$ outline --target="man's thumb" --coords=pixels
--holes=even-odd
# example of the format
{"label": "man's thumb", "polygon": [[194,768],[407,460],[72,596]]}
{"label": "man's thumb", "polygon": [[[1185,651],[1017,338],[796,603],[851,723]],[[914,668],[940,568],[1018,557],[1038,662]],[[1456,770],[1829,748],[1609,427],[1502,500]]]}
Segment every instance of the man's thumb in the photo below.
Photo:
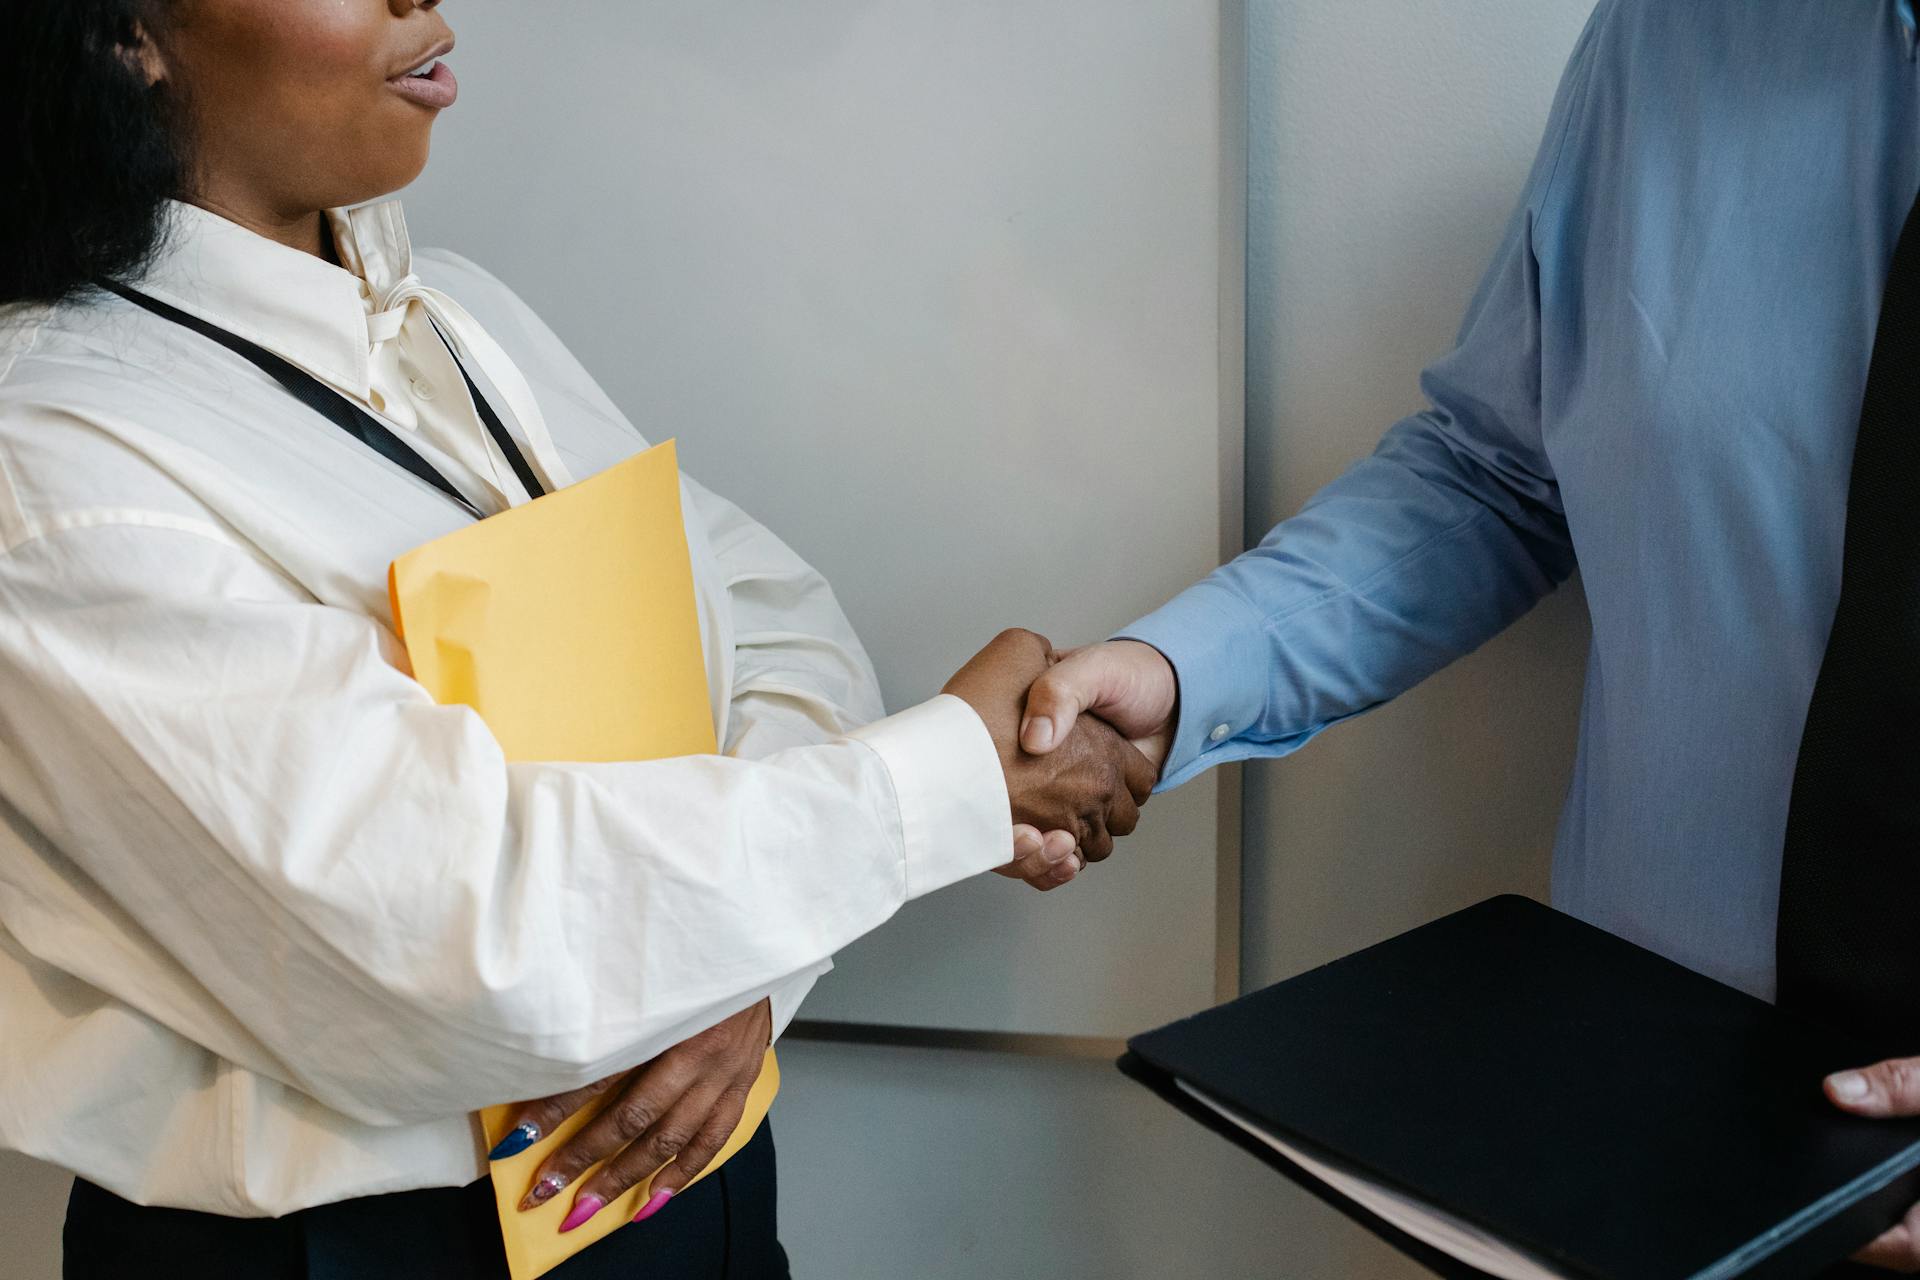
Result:
{"label": "man's thumb", "polygon": [[1069,735],[1078,716],[1100,698],[1106,678],[1110,675],[1096,647],[1071,654],[1039,677],[1029,691],[1020,737],[1022,747],[1030,753],[1044,754],[1056,748]]}
{"label": "man's thumb", "polygon": [[1920,1058],[1888,1060],[1862,1069],[1838,1073],[1826,1079],[1825,1088],[1832,1101],[1855,1114],[1882,1117],[1920,1115]]}

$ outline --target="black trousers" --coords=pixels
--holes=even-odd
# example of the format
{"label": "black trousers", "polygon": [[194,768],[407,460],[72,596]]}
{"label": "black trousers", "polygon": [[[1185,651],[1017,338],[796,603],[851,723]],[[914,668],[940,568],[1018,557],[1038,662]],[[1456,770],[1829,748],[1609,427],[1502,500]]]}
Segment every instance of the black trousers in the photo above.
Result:
{"label": "black trousers", "polygon": [[[493,1196],[486,1178],[462,1188],[429,1189],[373,1196],[307,1209],[276,1219],[250,1219],[133,1204],[85,1180],[75,1179],[64,1229],[64,1280],[129,1280],[136,1277],[189,1275],[237,1280],[508,1280]],[[650,1220],[621,1229],[547,1274],[558,1280],[788,1280],[788,1261],[777,1239],[775,1157],[770,1127],[764,1123],[754,1138],[718,1171],[679,1195]]]}

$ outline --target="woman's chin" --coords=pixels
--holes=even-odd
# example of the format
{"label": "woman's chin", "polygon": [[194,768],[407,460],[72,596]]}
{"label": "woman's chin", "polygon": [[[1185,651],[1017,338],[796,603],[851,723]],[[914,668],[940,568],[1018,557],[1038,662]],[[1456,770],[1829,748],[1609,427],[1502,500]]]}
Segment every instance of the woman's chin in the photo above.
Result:
{"label": "woman's chin", "polygon": [[325,207],[344,207],[365,203],[397,192],[414,182],[426,168],[430,155],[430,129],[420,129],[416,145],[402,147],[392,135],[382,139],[381,163],[377,169],[371,168],[336,186],[335,190],[348,198],[330,200]]}

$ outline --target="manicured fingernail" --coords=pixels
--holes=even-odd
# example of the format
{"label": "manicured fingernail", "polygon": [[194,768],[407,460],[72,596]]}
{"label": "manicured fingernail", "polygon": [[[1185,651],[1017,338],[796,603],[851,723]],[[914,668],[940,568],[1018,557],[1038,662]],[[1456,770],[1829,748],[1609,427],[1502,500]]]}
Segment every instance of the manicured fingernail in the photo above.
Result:
{"label": "manicured fingernail", "polygon": [[524,1210],[549,1200],[566,1186],[569,1180],[564,1174],[549,1174],[542,1177],[531,1189],[519,1207]]}
{"label": "manicured fingernail", "polygon": [[577,1197],[569,1213],[558,1229],[561,1233],[570,1232],[590,1219],[604,1207],[606,1202],[600,1197],[591,1193],[583,1193]]}
{"label": "manicured fingernail", "polygon": [[1044,751],[1053,747],[1055,733],[1053,722],[1047,718],[1036,718],[1028,722],[1028,727],[1023,729],[1022,738],[1029,743],[1034,750]]}
{"label": "manicured fingernail", "polygon": [[673,1190],[661,1190],[655,1192],[635,1216],[632,1221],[636,1223],[643,1221],[657,1213],[674,1195]]}
{"label": "manicured fingernail", "polygon": [[1865,1098],[1869,1091],[1869,1085],[1865,1076],[1858,1072],[1848,1071],[1829,1076],[1827,1083],[1836,1100],[1844,1102],[1856,1102]]}
{"label": "manicured fingernail", "polygon": [[529,1122],[520,1125],[504,1137],[488,1154],[488,1161],[494,1161],[508,1158],[522,1152],[539,1140],[540,1131],[537,1125]]}

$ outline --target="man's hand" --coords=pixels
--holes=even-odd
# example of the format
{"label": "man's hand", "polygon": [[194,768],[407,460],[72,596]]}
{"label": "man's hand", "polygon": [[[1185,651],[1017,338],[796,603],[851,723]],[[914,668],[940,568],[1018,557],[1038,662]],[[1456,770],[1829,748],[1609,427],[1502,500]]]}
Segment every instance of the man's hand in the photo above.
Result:
{"label": "man's hand", "polygon": [[1115,837],[1128,835],[1138,823],[1138,807],[1152,790],[1154,767],[1110,726],[1093,718],[1071,727],[1043,759],[1024,750],[1017,739],[1029,690],[1054,659],[1046,638],[1016,628],[1002,633],[958,672],[942,691],[965,699],[986,724],[998,750],[1007,781],[1014,822],[1028,827],[1017,862],[1005,870],[1047,889],[1078,870],[1069,850],[1075,848],[1090,862],[1110,855]]}
{"label": "man's hand", "polygon": [[1172,743],[1178,708],[1178,683],[1173,667],[1157,649],[1139,641],[1115,640],[1068,651],[1032,685],[1020,734],[1021,745],[1030,753],[1047,754],[1071,734],[1083,713],[1095,715],[1113,726],[1152,764],[1156,782]]}
{"label": "man's hand", "polygon": [[[1830,1100],[1845,1111],[1865,1117],[1880,1118],[1920,1116],[1920,1058],[1892,1059],[1860,1070],[1837,1073],[1825,1080],[1825,1091]],[[1902,1273],[1920,1273],[1920,1205],[1916,1205],[1901,1222],[1854,1255],[1854,1262]]]}
{"label": "man's hand", "polygon": [[664,1052],[650,1062],[575,1090],[523,1105],[515,1118],[515,1129],[489,1155],[496,1159],[518,1154],[590,1102],[611,1091],[610,1098],[597,1114],[541,1164],[519,1206],[524,1211],[554,1198],[600,1160],[607,1161],[576,1187],[571,1209],[559,1230],[575,1229],[624,1192],[658,1170],[648,1201],[633,1221],[652,1216],[711,1161],[737,1127],[771,1038],[771,1002],[764,1000]]}

